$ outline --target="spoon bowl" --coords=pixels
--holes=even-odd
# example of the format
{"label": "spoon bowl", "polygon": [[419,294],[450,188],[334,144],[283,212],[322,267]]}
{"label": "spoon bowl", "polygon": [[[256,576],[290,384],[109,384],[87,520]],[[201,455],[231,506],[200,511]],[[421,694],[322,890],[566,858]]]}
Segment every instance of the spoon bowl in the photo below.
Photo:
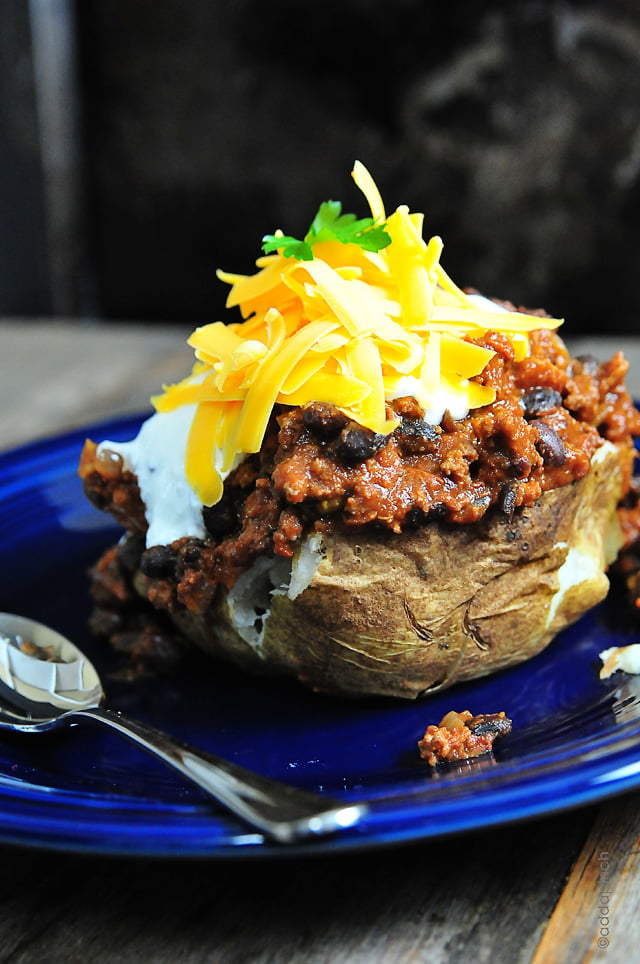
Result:
{"label": "spoon bowl", "polygon": [[102,705],[104,692],[97,670],[76,645],[51,628],[28,618],[0,612],[0,731],[31,734],[44,733],[84,721],[106,726],[131,740],[197,785],[226,808],[272,839],[282,843],[290,843],[309,836],[333,833],[358,823],[368,810],[364,803],[343,803],[275,781],[176,739],[156,728]]}
{"label": "spoon bowl", "polygon": [[98,673],[85,655],[64,636],[52,629],[26,617],[0,612],[0,702],[8,702],[38,716],[69,710],[98,706],[102,701],[104,694]]}

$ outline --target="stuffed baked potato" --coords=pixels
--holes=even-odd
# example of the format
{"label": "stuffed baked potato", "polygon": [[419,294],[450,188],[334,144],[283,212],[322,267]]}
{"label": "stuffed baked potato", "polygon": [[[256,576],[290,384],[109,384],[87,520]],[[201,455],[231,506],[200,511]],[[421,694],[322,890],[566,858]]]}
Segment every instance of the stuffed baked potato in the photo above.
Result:
{"label": "stuffed baked potato", "polygon": [[108,552],[94,569],[95,626],[116,639],[131,635],[128,618],[140,619],[140,601],[184,639],[253,671],[292,675],[314,689],[353,696],[371,694],[410,698],[515,664],[536,654],[563,628],[603,598],[608,588],[606,569],[629,534],[634,509],[629,497],[634,435],[640,434],[640,417],[624,388],[625,360],[619,355],[602,365],[591,358],[573,359],[554,330],[560,322],[461,292],[439,267],[440,240],[421,241],[420,218],[400,208],[386,220],[379,195],[362,168],[358,179],[370,202],[373,218],[360,222],[322,208],[304,242],[274,234],[256,276],[224,276],[232,285],[229,303],[241,307],[245,322],[199,328],[191,339],[198,360],[191,376],[155,400],[157,411],[132,443],[86,443],[80,469],[89,498],[123,523],[130,536]]}
{"label": "stuffed baked potato", "polygon": [[[622,471],[614,445],[598,450],[591,473],[571,485],[548,492],[532,508],[515,513],[510,521],[495,514],[471,527],[452,527],[438,522],[397,535],[342,532],[339,536],[316,537],[317,549],[303,548],[307,573],[314,554],[319,564],[305,589],[295,586],[294,593],[272,586],[268,570],[256,565],[229,590],[222,592],[214,610],[203,619],[177,613],[173,616],[182,631],[212,653],[257,669],[262,665],[297,678],[314,689],[351,695],[379,694],[409,698],[513,665],[536,654],[562,629],[604,598],[610,585],[604,571],[623,543],[615,510],[622,491]],[[273,594],[264,613],[266,579]]]}

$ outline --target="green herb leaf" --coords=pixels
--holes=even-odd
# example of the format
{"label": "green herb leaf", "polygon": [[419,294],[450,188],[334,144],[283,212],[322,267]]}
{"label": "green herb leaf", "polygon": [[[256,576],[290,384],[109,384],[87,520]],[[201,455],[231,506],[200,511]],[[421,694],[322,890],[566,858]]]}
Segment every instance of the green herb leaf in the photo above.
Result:
{"label": "green herb leaf", "polygon": [[320,206],[315,216],[307,233],[306,238],[316,238],[323,230],[327,230],[331,231],[341,219],[348,218],[355,219],[355,215],[341,215],[341,211],[342,207],[341,202],[331,201],[325,201]]}
{"label": "green herb leaf", "polygon": [[263,239],[262,247],[265,254],[281,250],[284,257],[292,257],[298,260],[313,260],[313,244],[329,241],[337,241],[344,244],[353,243],[368,251],[378,251],[392,243],[384,224],[376,224],[373,218],[356,219],[355,214],[342,214],[341,202],[327,201],[321,204],[303,241],[284,235],[266,235]]}
{"label": "green herb leaf", "polygon": [[285,257],[293,257],[297,260],[313,260],[313,254],[311,246],[306,240],[301,241],[291,236],[283,235],[265,235],[262,240],[262,248],[265,254],[281,250]]}

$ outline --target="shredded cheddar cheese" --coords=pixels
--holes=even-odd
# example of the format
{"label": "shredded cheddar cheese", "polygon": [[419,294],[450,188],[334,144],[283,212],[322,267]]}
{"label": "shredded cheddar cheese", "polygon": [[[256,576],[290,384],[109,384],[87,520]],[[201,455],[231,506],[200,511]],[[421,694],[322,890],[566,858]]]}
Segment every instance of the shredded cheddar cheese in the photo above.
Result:
{"label": "shredded cheddar cheese", "polygon": [[470,341],[491,330],[502,332],[510,341],[519,360],[529,353],[528,333],[539,328],[556,329],[561,321],[480,306],[451,280],[439,263],[443,245],[440,237],[422,240],[423,216],[400,206],[387,219],[382,199],[370,173],[357,161],[351,174],[367,200],[375,224],[383,225],[390,241],[382,250],[367,250],[355,243],[317,239],[311,260],[294,260],[279,250],[257,259],[257,273],[248,276],[218,272],[219,278],[231,285],[226,307],[238,307],[244,320],[230,325],[217,322],[196,329],[189,340],[197,359],[191,375],[152,400],[160,413],[189,403],[196,406],[186,453],[186,476],[202,504],[213,505],[221,498],[223,478],[239,458],[259,450],[275,403],[297,406],[310,402],[329,402],[359,424],[378,433],[388,434],[398,425],[385,404],[398,396],[412,394],[427,412],[438,395],[455,398],[465,411],[492,403],[496,393],[476,380],[495,353]]}

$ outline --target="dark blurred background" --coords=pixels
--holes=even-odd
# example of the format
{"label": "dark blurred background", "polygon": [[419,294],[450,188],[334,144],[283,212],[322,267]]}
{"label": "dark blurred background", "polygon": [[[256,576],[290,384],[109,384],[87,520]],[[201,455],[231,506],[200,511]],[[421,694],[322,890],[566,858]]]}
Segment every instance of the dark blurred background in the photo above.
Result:
{"label": "dark blurred background", "polygon": [[632,0],[590,2],[374,0],[272,0],[3,0],[0,9],[0,314],[35,315],[60,314],[127,320],[205,322],[221,315],[226,289],[215,279],[215,267],[250,272],[263,234],[279,227],[293,234],[304,233],[321,199],[336,198],[361,215],[367,213],[349,175],[355,157],[365,162],[377,180],[389,210],[402,202],[426,213],[426,234],[441,233],[445,241],[444,264],[459,283],[568,317],[571,332],[640,332],[640,5]]}

